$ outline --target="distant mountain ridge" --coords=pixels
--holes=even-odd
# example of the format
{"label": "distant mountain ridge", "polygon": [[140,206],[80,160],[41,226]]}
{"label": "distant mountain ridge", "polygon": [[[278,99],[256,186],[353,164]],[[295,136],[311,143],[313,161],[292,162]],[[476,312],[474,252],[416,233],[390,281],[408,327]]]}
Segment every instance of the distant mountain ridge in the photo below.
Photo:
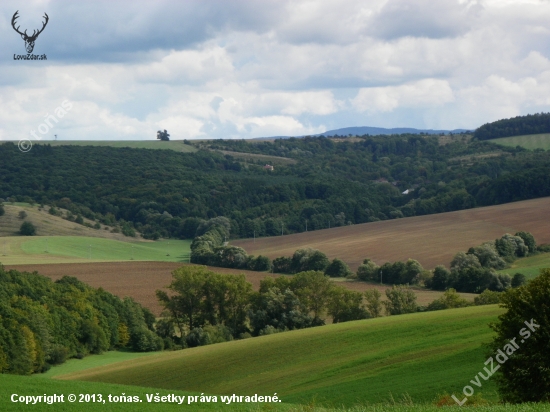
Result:
{"label": "distant mountain ridge", "polygon": [[341,135],[339,136],[355,135],[359,136],[368,134],[373,135],[399,134],[408,133],[417,134],[421,133],[434,134],[443,134],[467,132],[469,129],[440,130],[428,129],[404,128],[386,128],[363,126],[358,127],[349,127],[332,130],[316,135],[319,136],[327,136]]}
{"label": "distant mountain ridge", "polygon": [[[370,135],[374,136],[379,135],[387,135],[408,133],[413,134],[418,134],[422,133],[439,135],[453,133],[453,134],[471,131],[467,129],[439,130],[431,129],[421,129],[402,127],[404,128],[387,128],[363,126],[356,127],[349,127],[331,130],[319,134],[315,134],[311,136],[323,136],[327,137],[334,136],[347,136],[351,134],[355,136]],[[255,140],[278,139],[286,139],[292,137],[306,137],[304,136],[272,136],[270,137],[263,137],[255,138]]]}

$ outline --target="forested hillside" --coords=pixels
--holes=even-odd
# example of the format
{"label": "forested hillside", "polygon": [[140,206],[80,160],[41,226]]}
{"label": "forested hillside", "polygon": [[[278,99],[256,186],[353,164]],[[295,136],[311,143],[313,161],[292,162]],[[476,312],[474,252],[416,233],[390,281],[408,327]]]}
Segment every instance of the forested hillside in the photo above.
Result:
{"label": "forested hillside", "polygon": [[76,357],[81,358],[89,353],[96,354],[117,348],[128,348],[135,351],[147,351],[163,349],[163,341],[154,331],[153,325],[155,318],[151,312],[129,298],[121,299],[101,289],[94,289],[72,277],[65,277],[55,282],[36,273],[22,273],[14,270],[6,271],[0,264],[0,373],[27,374],[46,371],[53,365],[62,363],[69,358]]}
{"label": "forested hillside", "polygon": [[550,132],[550,113],[537,113],[524,116],[517,116],[513,118],[499,120],[494,122],[485,124],[477,129],[474,134],[474,138],[482,140],[494,139],[504,137],[527,135],[533,134],[548,133]]}
{"label": "forested hillside", "polygon": [[[279,235],[316,229],[456,210],[550,195],[550,177],[549,154],[495,146],[488,142],[469,141],[464,135],[443,146],[437,137],[414,135],[393,135],[331,139],[323,137],[280,139],[273,142],[224,141],[220,140],[197,143],[201,150],[191,153],[124,148],[35,145],[29,153],[22,153],[11,143],[0,145],[0,198],[6,201],[25,201],[61,207],[70,211],[69,219],[75,219],[80,215],[110,226],[117,226],[130,235],[134,229],[151,239],[162,237],[193,238],[202,222],[222,215],[231,220],[230,238]],[[265,161],[230,156],[227,151],[251,153],[283,157],[294,160],[270,170],[264,169]]]}

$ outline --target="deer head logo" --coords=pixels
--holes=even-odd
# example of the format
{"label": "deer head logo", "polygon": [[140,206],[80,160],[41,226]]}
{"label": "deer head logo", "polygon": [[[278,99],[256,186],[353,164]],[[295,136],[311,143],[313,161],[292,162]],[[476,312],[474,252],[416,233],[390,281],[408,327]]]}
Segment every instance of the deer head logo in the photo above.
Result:
{"label": "deer head logo", "polygon": [[35,42],[39,34],[43,31],[47,24],[49,20],[48,16],[45,12],[45,21],[42,28],[38,31],[34,30],[31,36],[27,35],[27,30],[24,32],[19,31],[19,26],[15,28],[16,20],[19,16],[17,10],[12,17],[12,26],[17,33],[21,35],[22,38],[25,42],[25,46],[28,54],[33,52]]}

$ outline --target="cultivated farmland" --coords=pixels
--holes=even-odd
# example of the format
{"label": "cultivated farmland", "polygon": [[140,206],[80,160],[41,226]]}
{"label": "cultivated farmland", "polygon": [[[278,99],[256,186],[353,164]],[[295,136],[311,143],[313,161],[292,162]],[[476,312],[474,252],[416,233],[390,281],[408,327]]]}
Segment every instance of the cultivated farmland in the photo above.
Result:
{"label": "cultivated farmland", "polygon": [[[159,316],[162,309],[156,298],[155,291],[166,287],[172,280],[171,272],[184,264],[173,262],[96,262],[98,263],[51,264],[35,265],[37,264],[6,266],[6,269],[14,269],[20,271],[37,272],[54,280],[59,279],[64,276],[73,276],[93,287],[102,288],[120,297],[128,296],[133,298]],[[258,291],[261,279],[267,276],[281,276],[276,274],[224,268],[209,267],[210,270],[220,273],[233,274],[245,274],[246,280],[252,284],[254,289]],[[379,289],[385,299],[384,291],[389,287],[358,281],[340,281],[337,283],[349,289],[361,292],[374,288]],[[442,292],[426,290],[415,288],[419,305],[426,305],[441,296]],[[473,302],[474,294],[460,293],[463,297]]]}
{"label": "cultivated farmland", "polygon": [[282,256],[291,256],[296,249],[307,247],[321,250],[331,259],[337,257],[345,261],[355,271],[364,258],[370,258],[380,265],[385,262],[405,261],[409,258],[417,259],[426,269],[431,269],[440,264],[448,266],[454,255],[460,251],[466,251],[469,247],[478,245],[485,241],[496,239],[506,233],[521,231],[531,232],[539,243],[550,243],[550,221],[547,217],[550,211],[550,198],[546,197],[494,206],[423,216],[376,222],[276,237],[231,241],[233,245],[242,247],[250,254],[267,256],[271,258]]}

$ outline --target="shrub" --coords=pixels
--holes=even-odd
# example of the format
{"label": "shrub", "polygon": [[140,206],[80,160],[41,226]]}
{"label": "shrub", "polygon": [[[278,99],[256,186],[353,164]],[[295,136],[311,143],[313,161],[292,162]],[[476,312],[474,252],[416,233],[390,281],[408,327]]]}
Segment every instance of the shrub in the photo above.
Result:
{"label": "shrub", "polygon": [[492,290],[487,289],[474,298],[474,305],[478,306],[481,305],[497,304],[500,303],[500,297],[502,296],[502,292],[490,291]]}
{"label": "shrub", "polygon": [[511,281],[511,286],[514,288],[522,286],[526,283],[526,276],[521,273],[515,273]]}
{"label": "shrub", "polygon": [[34,236],[36,233],[36,228],[31,222],[27,221],[24,221],[20,227],[20,234],[24,236]]}
{"label": "shrub", "polygon": [[438,290],[441,291],[446,290],[449,286],[451,282],[451,272],[445,267],[440,265],[435,268],[433,272],[433,276],[427,286],[434,290]]}
{"label": "shrub", "polygon": [[419,309],[416,300],[417,298],[414,292],[407,286],[400,285],[398,286],[393,285],[392,289],[387,289],[385,292],[388,300],[383,302],[388,315],[396,315],[415,312]]}
{"label": "shrub", "polygon": [[23,220],[28,216],[27,213],[23,210],[21,210],[18,214],[18,218],[22,220]]}
{"label": "shrub", "polygon": [[358,268],[357,273],[357,277],[361,280],[368,280],[375,281],[379,280],[380,276],[380,267],[376,263],[371,260],[367,258],[363,262]]}
{"label": "shrub", "polygon": [[352,273],[349,268],[347,264],[343,261],[337,258],[336,258],[326,267],[324,274],[331,277],[346,277]]}
{"label": "shrub", "polygon": [[365,292],[366,308],[372,318],[381,317],[382,313],[383,305],[381,299],[381,293],[376,289],[372,289]]}
{"label": "shrub", "polygon": [[427,306],[426,310],[430,311],[437,310],[456,308],[471,306],[471,303],[464,299],[457,293],[455,289],[450,288],[444,292],[443,296],[437,299],[432,302]]}

